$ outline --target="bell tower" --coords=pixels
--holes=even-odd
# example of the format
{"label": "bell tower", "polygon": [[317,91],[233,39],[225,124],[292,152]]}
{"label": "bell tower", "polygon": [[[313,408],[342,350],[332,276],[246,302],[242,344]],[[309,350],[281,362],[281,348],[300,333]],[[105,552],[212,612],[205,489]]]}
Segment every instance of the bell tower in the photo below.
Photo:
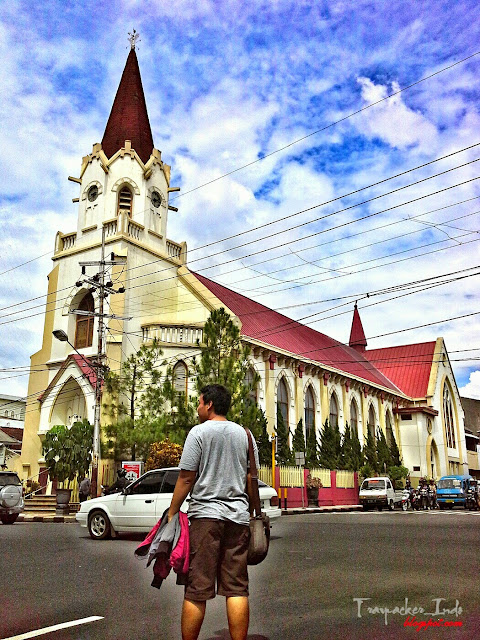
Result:
{"label": "bell tower", "polygon": [[55,254],[74,248],[78,250],[100,241],[104,226],[107,240],[120,237],[130,240],[156,253],[184,261],[185,247],[166,241],[168,211],[178,211],[169,205],[169,194],[180,189],[170,187],[170,166],[162,162],[161,153],[154,145],[135,47],[138,35],[134,32],[130,39],[131,46],[101,143],[94,144],[91,153],[83,158],[79,177],[68,177],[79,185],[79,196],[73,200],[78,203],[78,219],[76,233],[57,234]]}

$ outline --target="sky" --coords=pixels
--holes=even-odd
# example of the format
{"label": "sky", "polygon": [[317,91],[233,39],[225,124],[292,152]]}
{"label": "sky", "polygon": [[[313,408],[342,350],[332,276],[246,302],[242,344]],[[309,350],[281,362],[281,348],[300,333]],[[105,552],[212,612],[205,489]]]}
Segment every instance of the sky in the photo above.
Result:
{"label": "sky", "polygon": [[474,0],[332,1],[271,0],[267,1],[181,0],[171,3],[128,0],[32,3],[0,3],[0,219],[2,235],[0,258],[0,375],[3,393],[23,396],[27,391],[29,357],[42,346],[42,315],[56,232],[76,230],[78,187],[66,179],[79,173],[82,158],[102,136],[129,50],[128,35],[135,28],[140,35],[137,52],[155,145],[172,169],[172,185],[182,188],[169,202],[180,210],[169,214],[168,238],[188,243],[190,268],[341,341],[348,342],[354,304],[357,300],[369,348],[445,339],[461,395],[480,398],[479,212],[480,208],[480,4]]}

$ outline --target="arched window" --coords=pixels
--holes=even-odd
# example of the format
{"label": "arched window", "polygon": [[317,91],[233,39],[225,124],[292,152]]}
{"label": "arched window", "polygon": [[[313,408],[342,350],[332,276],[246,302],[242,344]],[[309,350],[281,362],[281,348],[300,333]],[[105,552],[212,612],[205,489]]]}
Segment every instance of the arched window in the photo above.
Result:
{"label": "arched window", "polygon": [[443,415],[446,433],[447,445],[448,448],[454,448],[456,447],[454,414],[453,407],[449,391],[447,384],[445,384],[443,392]]}
{"label": "arched window", "polygon": [[352,399],[350,406],[350,425],[351,431],[355,430],[355,431],[358,435],[358,414],[356,402]]}
{"label": "arched window", "polygon": [[284,379],[282,378],[279,383],[277,393],[277,407],[279,408],[283,418],[285,425],[288,430],[288,393],[287,386]]}
{"label": "arched window", "polygon": [[11,418],[15,418],[15,415],[13,411],[12,411],[10,415]]}
{"label": "arched window", "polygon": [[332,393],[330,400],[329,419],[330,425],[334,428],[336,428],[338,424],[338,403],[336,397],[334,393]]}
{"label": "arched window", "polygon": [[184,362],[180,361],[175,364],[173,371],[173,382],[174,388],[177,393],[187,394],[187,390],[188,372],[187,368]]}
{"label": "arched window", "polygon": [[255,371],[250,367],[247,371],[244,382],[247,387],[249,388],[249,392],[247,396],[247,401],[252,404],[257,404],[257,390],[255,378],[256,378]]}
{"label": "arched window", "polygon": [[8,415],[8,410],[5,410],[4,414],[6,418],[7,417],[8,419],[9,413]]}
{"label": "arched window", "polygon": [[375,416],[373,405],[370,405],[367,424],[368,431],[374,439],[376,437]]}
{"label": "arched window", "polygon": [[387,411],[386,416],[386,440],[388,445],[391,446],[394,439],[393,430],[390,411]]}
{"label": "arched window", "polygon": [[[78,349],[91,346],[92,344],[93,338],[94,316],[88,316],[78,315],[76,318],[76,329],[74,346]],[[92,313],[94,312],[95,308],[93,297],[91,293],[87,293],[78,306],[78,310],[86,311]]]}
{"label": "arched window", "polygon": [[125,212],[130,218],[132,214],[133,196],[132,192],[129,187],[125,186],[120,190],[118,197],[117,210],[117,216],[121,212]]}
{"label": "arched window", "polygon": [[305,424],[305,432],[307,441],[310,435],[311,431],[315,429],[315,405],[314,394],[310,385],[307,389],[305,396],[305,406],[304,410]]}

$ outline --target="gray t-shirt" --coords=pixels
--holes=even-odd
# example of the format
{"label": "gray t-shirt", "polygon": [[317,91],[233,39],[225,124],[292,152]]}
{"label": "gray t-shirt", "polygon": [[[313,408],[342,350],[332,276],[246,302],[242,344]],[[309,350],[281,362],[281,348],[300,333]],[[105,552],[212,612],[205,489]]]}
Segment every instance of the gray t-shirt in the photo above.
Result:
{"label": "gray t-shirt", "polygon": [[[198,472],[188,508],[189,517],[229,520],[242,525],[249,525],[249,504],[246,489],[246,480],[248,461],[248,439],[245,429],[234,422],[209,420],[192,428],[187,437],[179,465],[181,469]],[[258,468],[258,453],[255,440],[252,436],[255,459]]]}

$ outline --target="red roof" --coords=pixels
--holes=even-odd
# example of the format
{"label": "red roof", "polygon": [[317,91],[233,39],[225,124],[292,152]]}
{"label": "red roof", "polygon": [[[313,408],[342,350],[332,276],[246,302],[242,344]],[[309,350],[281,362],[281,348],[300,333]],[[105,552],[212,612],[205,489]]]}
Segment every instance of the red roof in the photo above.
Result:
{"label": "red roof", "polygon": [[414,398],[421,398],[426,397],[435,349],[436,341],[423,343],[369,350],[364,353],[369,361],[395,384],[402,391],[407,395]]}
{"label": "red roof", "polygon": [[146,105],[140,73],[137,57],[134,49],[131,49],[129,54],[106,127],[102,142],[102,147],[108,158],[112,157],[118,150],[125,146],[125,141],[130,140],[132,146],[144,163],[148,161],[154,146]]}
{"label": "red roof", "polygon": [[247,337],[259,340],[274,347],[290,352],[296,355],[340,370],[348,374],[353,375],[398,392],[397,388],[360,353],[354,349],[260,304],[217,283],[197,273],[192,274],[238,317],[242,323],[241,334]]}
{"label": "red roof", "polygon": [[93,389],[95,389],[96,381],[96,371],[90,363],[89,358],[83,357],[78,354],[70,354],[62,364],[62,365],[52,380],[47,387],[37,399],[42,403],[44,399],[56,385],[58,380],[69,364],[72,360],[74,361],[84,377],[89,381]]}
{"label": "red roof", "polygon": [[355,303],[351,330],[349,342],[349,346],[352,347],[361,352],[364,352],[367,345],[367,341],[365,335],[363,327],[357,307]]}

